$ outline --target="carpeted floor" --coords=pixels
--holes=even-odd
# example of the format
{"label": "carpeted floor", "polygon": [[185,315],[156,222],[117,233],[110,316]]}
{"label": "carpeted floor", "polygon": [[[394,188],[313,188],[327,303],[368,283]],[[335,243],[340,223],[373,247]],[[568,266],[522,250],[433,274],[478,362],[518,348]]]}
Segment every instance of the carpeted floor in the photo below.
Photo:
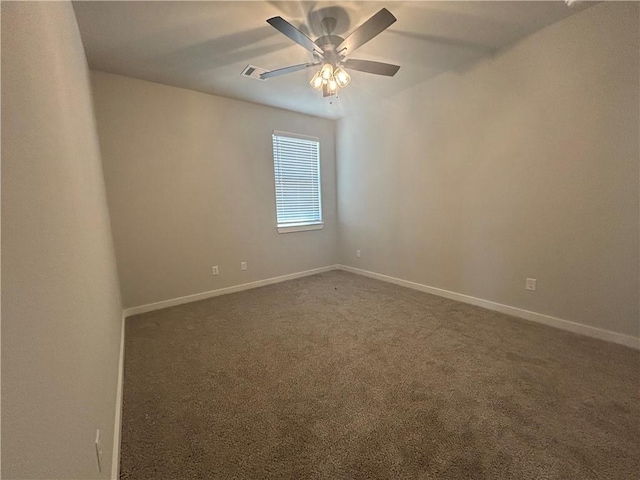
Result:
{"label": "carpeted floor", "polygon": [[121,467],[121,479],[532,479],[636,479],[640,470],[640,352],[517,319],[509,316],[340,271],[332,272],[136,316],[127,320]]}

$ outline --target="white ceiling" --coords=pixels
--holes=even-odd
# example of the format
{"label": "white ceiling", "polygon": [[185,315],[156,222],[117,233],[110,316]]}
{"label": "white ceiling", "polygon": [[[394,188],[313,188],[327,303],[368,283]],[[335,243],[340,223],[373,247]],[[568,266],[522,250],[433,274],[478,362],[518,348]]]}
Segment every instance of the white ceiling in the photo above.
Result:
{"label": "white ceiling", "polygon": [[[563,0],[518,2],[506,1],[491,2],[459,1],[316,2],[278,1],[141,2],[87,1],[73,2],[90,68],[98,70],[330,118],[337,118],[359,102],[385,98],[446,71],[460,68],[484,56],[490,55],[529,34],[589,6],[589,1],[568,7]],[[383,7],[388,8],[398,19],[390,28],[356,51],[351,58],[374,60],[402,65],[400,71],[392,78],[351,71],[352,81],[333,102],[307,84],[314,71],[310,69],[263,81],[244,77],[239,74],[249,63],[269,70],[311,61],[311,54],[265,23],[269,17],[281,16],[314,38],[318,37],[315,19],[327,12],[339,20],[335,34],[343,36]]]}

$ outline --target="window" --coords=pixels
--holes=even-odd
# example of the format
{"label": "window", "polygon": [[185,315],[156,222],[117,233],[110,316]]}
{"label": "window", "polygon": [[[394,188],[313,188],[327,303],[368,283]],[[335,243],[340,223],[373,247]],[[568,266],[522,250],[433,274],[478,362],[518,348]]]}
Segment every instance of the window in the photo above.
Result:
{"label": "window", "polygon": [[320,175],[319,138],[289,133],[273,131],[273,150],[275,181],[277,224],[279,233],[319,229],[323,228],[322,217]]}

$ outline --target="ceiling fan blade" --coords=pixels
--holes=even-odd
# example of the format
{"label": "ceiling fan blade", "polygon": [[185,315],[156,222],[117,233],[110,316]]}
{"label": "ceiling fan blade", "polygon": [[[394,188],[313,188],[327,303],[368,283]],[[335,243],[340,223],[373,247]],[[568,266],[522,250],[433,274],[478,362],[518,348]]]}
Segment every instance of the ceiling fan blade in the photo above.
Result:
{"label": "ceiling fan blade", "polygon": [[400,68],[400,66],[380,62],[364,60],[348,59],[341,64],[346,68],[373,74],[389,76],[394,76]]}
{"label": "ceiling fan blade", "polygon": [[281,17],[277,16],[267,20],[268,23],[280,32],[304,48],[315,54],[322,56],[323,52],[310,38]]}
{"label": "ceiling fan blade", "polygon": [[372,39],[386,29],[397,20],[386,8],[383,8],[354,31],[337,47],[336,51],[343,56],[351,54],[355,50]]}
{"label": "ceiling fan blade", "polygon": [[312,66],[319,65],[319,63],[306,63],[304,64],[300,64],[286,67],[266,72],[261,74],[259,78],[266,80],[266,79],[302,70]]}

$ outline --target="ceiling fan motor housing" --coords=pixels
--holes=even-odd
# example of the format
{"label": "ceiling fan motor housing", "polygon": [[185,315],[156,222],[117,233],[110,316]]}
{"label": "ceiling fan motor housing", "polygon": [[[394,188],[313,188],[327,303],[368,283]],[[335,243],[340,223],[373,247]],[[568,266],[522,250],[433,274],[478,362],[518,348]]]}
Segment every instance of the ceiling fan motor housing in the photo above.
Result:
{"label": "ceiling fan motor housing", "polygon": [[323,50],[324,61],[331,64],[335,67],[339,62],[339,54],[336,50],[337,46],[341,44],[344,40],[342,37],[334,35],[327,35],[317,38],[314,43]]}

